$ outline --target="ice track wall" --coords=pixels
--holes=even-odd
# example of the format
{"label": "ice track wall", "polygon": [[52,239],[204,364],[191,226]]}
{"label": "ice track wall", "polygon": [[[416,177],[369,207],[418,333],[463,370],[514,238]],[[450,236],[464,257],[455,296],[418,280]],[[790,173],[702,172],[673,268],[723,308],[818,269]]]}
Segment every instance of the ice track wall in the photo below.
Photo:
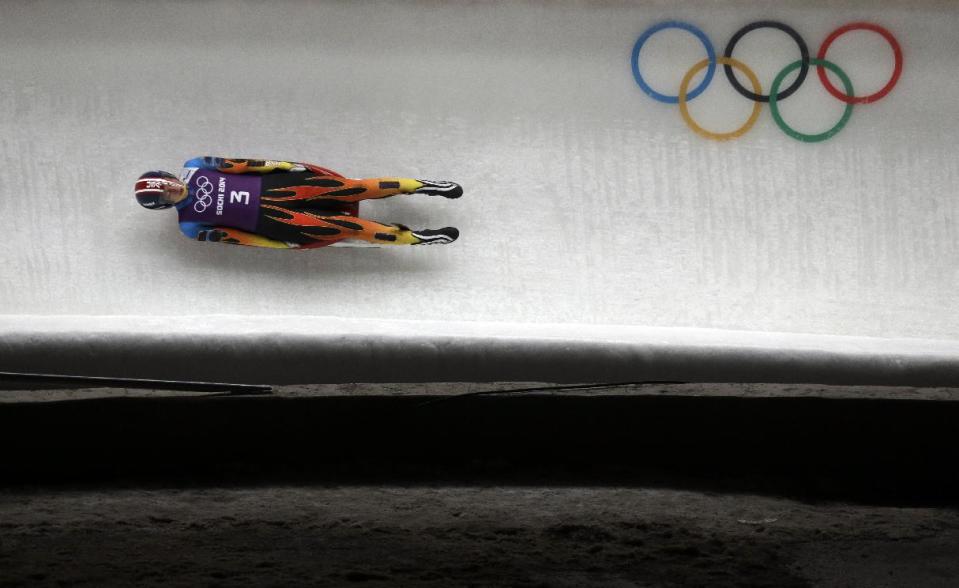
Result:
{"label": "ice track wall", "polygon": [[[959,198],[959,101],[953,56],[959,53],[959,9],[952,2],[871,2],[102,2],[5,2],[0,5],[0,208],[5,240],[0,267],[0,368],[144,376],[236,377],[261,381],[485,379],[628,380],[666,374],[697,379],[811,381],[898,378],[898,383],[955,383],[959,357]],[[893,31],[905,57],[898,86],[875,104],[856,105],[846,126],[827,142],[803,144],[781,132],[764,103],[752,130],[732,142],[712,142],[690,131],[676,106],[655,102],[636,85],[629,58],[638,35],[659,21],[682,20],[699,26],[720,53],[736,29],[762,18],[789,23],[815,52],[829,33],[846,22],[868,20]],[[463,235],[453,247],[285,252],[194,243],[178,235],[173,215],[140,210],[131,197],[132,181],[147,168],[172,168],[199,154],[300,159],[319,163],[351,176],[403,175],[456,180],[467,190],[459,202],[417,197],[365,204],[364,215],[418,227],[456,225]],[[828,54],[862,94],[879,90],[893,70],[893,54],[880,36],[856,31],[835,41]],[[651,85],[674,95],[685,72],[705,54],[695,36],[666,30],[649,41],[638,62]],[[799,57],[795,44],[782,32],[758,29],[741,40],[734,55],[754,71],[765,90],[782,66]],[[705,127],[729,131],[746,120],[754,104],[735,93],[719,69],[707,91],[690,103],[690,115]],[[811,70],[799,92],[781,104],[783,118],[797,128],[818,133],[844,113]]]}

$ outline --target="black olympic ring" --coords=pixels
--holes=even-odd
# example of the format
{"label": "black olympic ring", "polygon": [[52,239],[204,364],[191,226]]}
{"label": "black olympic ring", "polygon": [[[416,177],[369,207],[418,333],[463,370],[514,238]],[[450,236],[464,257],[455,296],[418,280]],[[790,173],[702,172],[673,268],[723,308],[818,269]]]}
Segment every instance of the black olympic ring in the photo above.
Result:
{"label": "black olympic ring", "polygon": [[[794,40],[799,48],[801,56],[801,64],[798,76],[791,85],[777,94],[776,98],[779,102],[790,96],[799,89],[806,77],[809,70],[809,52],[806,43],[795,29],[781,22],[769,20],[764,20],[751,23],[743,27],[734,34],[727,44],[723,55],[727,58],[731,58],[736,45],[745,35],[754,30],[762,28],[773,28],[786,33]],[[762,95],[752,92],[744,87],[738,80],[732,67],[726,63],[724,70],[726,77],[737,92],[750,100],[767,103],[769,102],[769,95]]]}

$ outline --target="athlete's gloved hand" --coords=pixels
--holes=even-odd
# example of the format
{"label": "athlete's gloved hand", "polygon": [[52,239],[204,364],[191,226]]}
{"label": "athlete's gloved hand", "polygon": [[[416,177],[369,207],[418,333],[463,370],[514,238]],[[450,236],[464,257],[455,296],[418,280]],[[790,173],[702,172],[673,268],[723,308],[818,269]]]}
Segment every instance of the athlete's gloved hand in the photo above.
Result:
{"label": "athlete's gloved hand", "polygon": [[224,231],[215,229],[201,230],[197,235],[197,241],[205,241],[218,242],[228,234]]}

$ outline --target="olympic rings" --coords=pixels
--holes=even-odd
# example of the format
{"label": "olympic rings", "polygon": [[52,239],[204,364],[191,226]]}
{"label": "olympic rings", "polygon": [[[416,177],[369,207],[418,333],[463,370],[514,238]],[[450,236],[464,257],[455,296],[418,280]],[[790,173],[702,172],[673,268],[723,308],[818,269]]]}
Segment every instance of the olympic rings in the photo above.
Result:
{"label": "olympic rings", "polygon": [[207,176],[199,176],[197,179],[197,187],[195,196],[196,200],[194,204],[194,210],[199,213],[203,213],[212,203],[212,194],[214,190],[214,186]]}
{"label": "olympic rings", "polygon": [[833,71],[841,80],[848,95],[853,95],[853,89],[851,81],[845,73],[836,65],[825,60],[817,59],[812,59],[806,64],[800,60],[789,65],[780,72],[774,80],[771,89],[770,110],[774,120],[781,130],[795,139],[806,142],[820,142],[830,138],[841,130],[851,117],[853,106],[852,102],[847,102],[843,114],[838,123],[828,130],[822,133],[814,135],[801,133],[793,129],[784,122],[779,111],[776,92],[787,75],[792,71],[804,65],[812,65],[819,67],[821,72],[823,68]]}
{"label": "olympic rings", "polygon": [[[782,132],[797,140],[807,142],[819,142],[831,138],[845,126],[851,116],[853,104],[866,104],[878,101],[889,93],[898,82],[903,68],[902,48],[890,31],[876,24],[865,22],[855,22],[847,24],[830,33],[820,47],[816,59],[811,59],[805,41],[792,27],[777,21],[763,20],[747,24],[736,32],[728,42],[722,57],[717,57],[711,42],[702,30],[691,24],[680,21],[666,21],[652,26],[642,33],[633,46],[631,61],[631,68],[635,81],[646,94],[657,101],[679,105],[681,117],[690,129],[705,138],[722,141],[740,137],[750,130],[757,120],[762,102],[768,102],[773,119]],[[851,80],[837,65],[824,59],[831,45],[839,36],[854,30],[865,30],[879,33],[890,45],[895,57],[894,71],[889,81],[878,91],[867,96],[855,96]],[[698,38],[706,50],[706,59],[695,64],[686,74],[681,82],[679,94],[673,97],[656,91],[645,81],[639,68],[640,51],[652,35],[666,29],[678,29],[686,31]],[[792,129],[783,119],[779,109],[779,102],[794,94],[805,81],[810,66],[815,66],[821,83],[830,94],[847,105],[838,123],[822,134],[806,134]],[[745,124],[732,132],[718,133],[704,129],[689,115],[688,102],[699,96],[711,83],[717,64],[723,66],[727,79],[738,93],[755,102],[753,110]],[[768,95],[763,95],[757,77],[744,63],[731,57],[738,42],[748,33],[761,28],[772,28],[786,32],[799,47],[800,59],[787,65],[775,78]],[[739,69],[749,80],[754,91],[747,90],[736,77],[734,69]],[[834,72],[842,83],[845,93],[836,88],[828,78],[826,70]],[[705,68],[706,72],[701,82],[693,90],[688,89],[694,76]],[[789,87],[780,90],[785,78],[798,68],[798,75]]]}
{"label": "olympic rings", "polygon": [[[681,115],[689,127],[695,132],[706,138],[721,141],[740,137],[748,131],[755,123],[759,116],[761,109],[761,102],[756,101],[747,122],[736,130],[726,133],[716,133],[704,129],[693,120],[688,111],[687,100],[688,100],[687,91],[688,86],[694,75],[707,66],[709,59],[696,63],[687,73],[683,79],[680,87],[679,104]],[[754,72],[742,63],[730,57],[719,57],[716,62],[728,68],[734,67],[744,73],[749,80],[756,95],[760,94],[761,90],[760,84]]]}
{"label": "olympic rings", "polygon": [[702,30],[690,24],[679,21],[666,21],[651,27],[639,37],[633,47],[631,64],[634,77],[638,85],[651,97],[661,102],[673,104],[678,103],[678,96],[670,96],[659,93],[652,89],[645,81],[640,72],[638,63],[640,51],[648,39],[654,34],[665,29],[674,28],[688,31],[698,38],[705,47],[709,66],[704,79],[686,98],[693,99],[701,94],[708,86],[715,72],[716,62],[716,54],[711,42]]}

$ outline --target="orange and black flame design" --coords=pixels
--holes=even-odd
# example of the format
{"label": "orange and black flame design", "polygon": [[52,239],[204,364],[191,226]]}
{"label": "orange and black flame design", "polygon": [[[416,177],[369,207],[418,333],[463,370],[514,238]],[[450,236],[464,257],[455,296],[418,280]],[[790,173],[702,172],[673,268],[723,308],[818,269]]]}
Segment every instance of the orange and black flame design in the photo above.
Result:
{"label": "orange and black flame design", "polygon": [[358,202],[363,200],[378,199],[400,194],[412,194],[424,186],[422,182],[413,179],[402,178],[351,179],[340,176],[317,174],[311,171],[295,172],[273,176],[264,176],[261,201],[265,203],[271,202],[323,206],[323,201],[344,202]]}
{"label": "orange and black flame design", "polygon": [[388,244],[414,244],[419,241],[408,227],[401,225],[389,225],[346,214],[338,214],[333,211],[320,211],[304,209],[296,209],[264,203],[261,207],[260,229],[278,239],[306,246],[316,246],[327,245],[344,239],[357,238],[375,243]]}

